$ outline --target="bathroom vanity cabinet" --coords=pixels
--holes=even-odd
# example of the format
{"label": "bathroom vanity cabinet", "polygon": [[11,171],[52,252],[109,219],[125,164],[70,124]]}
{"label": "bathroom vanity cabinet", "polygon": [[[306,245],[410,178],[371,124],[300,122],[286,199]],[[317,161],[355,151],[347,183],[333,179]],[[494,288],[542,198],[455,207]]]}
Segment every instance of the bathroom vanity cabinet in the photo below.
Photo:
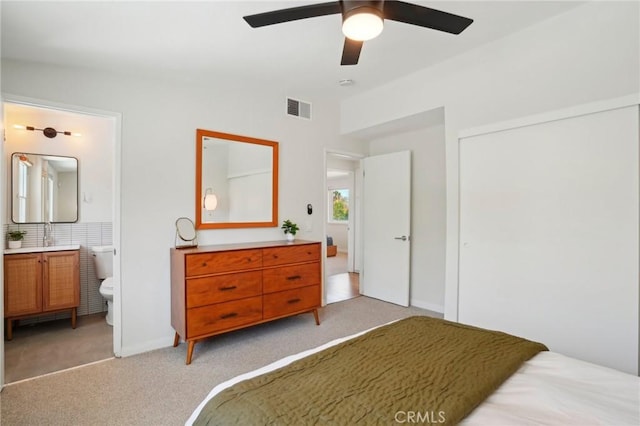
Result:
{"label": "bathroom vanity cabinet", "polygon": [[77,307],[80,303],[79,250],[69,250],[65,251],[52,251],[10,254],[4,254],[4,314],[7,324],[6,339],[12,340],[13,321],[23,318],[62,311],[71,310],[71,327],[76,328]]}
{"label": "bathroom vanity cabinet", "polygon": [[312,312],[319,326],[318,309],[321,305],[321,243],[306,241],[273,241],[268,242],[206,246],[184,249],[171,249],[171,322],[175,332],[174,347],[178,345],[181,336],[188,343],[186,364],[190,364],[195,343],[204,338],[265,322],[303,313]]}

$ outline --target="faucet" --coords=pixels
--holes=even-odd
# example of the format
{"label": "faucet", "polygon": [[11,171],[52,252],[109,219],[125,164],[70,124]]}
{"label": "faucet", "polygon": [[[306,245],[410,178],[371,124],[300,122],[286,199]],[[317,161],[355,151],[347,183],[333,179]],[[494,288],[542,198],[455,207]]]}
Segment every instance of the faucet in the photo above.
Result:
{"label": "faucet", "polygon": [[43,244],[44,247],[48,247],[53,241],[52,235],[53,231],[53,228],[51,223],[47,221],[44,225],[44,229]]}

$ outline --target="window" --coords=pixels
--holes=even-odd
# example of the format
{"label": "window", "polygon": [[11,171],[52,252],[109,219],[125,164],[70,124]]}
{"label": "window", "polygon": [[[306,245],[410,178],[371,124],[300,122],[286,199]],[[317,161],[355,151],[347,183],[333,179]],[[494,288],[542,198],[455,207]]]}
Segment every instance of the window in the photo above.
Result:
{"label": "window", "polygon": [[27,197],[28,179],[28,172],[27,165],[20,161],[18,164],[18,182],[17,195],[16,193],[18,208],[18,218],[19,222],[26,222]]}
{"label": "window", "polygon": [[349,216],[349,189],[333,189],[328,192],[329,208],[329,222],[340,223],[344,223],[348,222]]}
{"label": "window", "polygon": [[46,196],[48,197],[47,202],[48,211],[46,213],[47,221],[53,222],[54,202],[55,197],[54,196],[54,183],[52,175],[48,175],[48,191]]}

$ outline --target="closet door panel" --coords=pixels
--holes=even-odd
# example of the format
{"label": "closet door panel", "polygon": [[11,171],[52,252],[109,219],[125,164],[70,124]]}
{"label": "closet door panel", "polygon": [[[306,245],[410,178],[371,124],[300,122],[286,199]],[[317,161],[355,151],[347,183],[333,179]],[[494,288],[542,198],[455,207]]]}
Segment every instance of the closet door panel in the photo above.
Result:
{"label": "closet door panel", "polygon": [[461,322],[501,330],[545,343],[551,350],[636,374],[638,370],[639,194],[638,110],[637,106],[585,115],[460,139],[460,203],[459,318]]}

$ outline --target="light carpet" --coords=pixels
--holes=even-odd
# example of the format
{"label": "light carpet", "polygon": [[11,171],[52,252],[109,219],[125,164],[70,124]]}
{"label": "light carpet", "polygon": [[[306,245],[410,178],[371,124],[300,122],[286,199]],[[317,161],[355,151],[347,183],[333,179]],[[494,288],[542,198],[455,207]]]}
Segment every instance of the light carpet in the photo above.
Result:
{"label": "light carpet", "polygon": [[304,314],[214,337],[197,344],[191,365],[185,365],[186,344],[119,359],[115,359],[6,386],[0,395],[2,425],[182,425],[214,386],[235,376],[263,366],[278,359],[387,322],[413,315],[442,316],[417,308],[406,308],[365,297],[358,298],[328,305],[320,310],[321,325],[316,327],[312,314]]}

